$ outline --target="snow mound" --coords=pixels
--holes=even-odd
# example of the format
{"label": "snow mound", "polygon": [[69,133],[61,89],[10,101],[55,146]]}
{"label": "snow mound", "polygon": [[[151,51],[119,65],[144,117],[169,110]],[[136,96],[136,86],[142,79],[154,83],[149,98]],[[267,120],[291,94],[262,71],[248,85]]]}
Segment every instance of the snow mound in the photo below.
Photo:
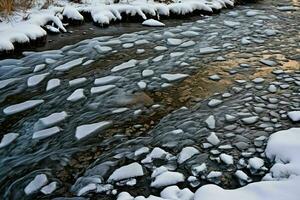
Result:
{"label": "snow mound", "polygon": [[142,25],[147,26],[157,27],[161,27],[165,26],[165,24],[159,21],[152,19],[147,19],[149,20],[145,20],[142,24]]}
{"label": "snow mound", "polygon": [[300,179],[300,157],[299,153],[300,149],[300,128],[293,128],[286,130],[277,132],[272,135],[271,136],[268,142],[266,150],[266,155],[270,160],[274,160],[275,162],[269,173],[264,178],[265,181],[253,183],[241,188],[233,190],[225,190],[218,186],[210,184],[211,185],[206,185],[198,189],[195,194],[195,200],[209,200],[213,199],[232,200],[238,200],[242,198],[246,200],[283,200],[287,199],[291,200],[295,200],[299,199],[300,193],[299,189]]}

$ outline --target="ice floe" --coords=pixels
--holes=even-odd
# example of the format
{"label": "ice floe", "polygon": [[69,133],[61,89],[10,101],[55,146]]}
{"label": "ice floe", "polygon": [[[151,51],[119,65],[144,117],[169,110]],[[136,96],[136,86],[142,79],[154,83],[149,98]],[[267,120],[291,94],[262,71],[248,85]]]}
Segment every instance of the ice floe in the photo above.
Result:
{"label": "ice floe", "polygon": [[13,105],[7,107],[3,110],[4,114],[9,115],[15,114],[21,112],[35,107],[45,102],[43,101],[45,100],[27,100],[29,101],[25,101],[25,102]]}
{"label": "ice floe", "polygon": [[76,132],[75,135],[78,140],[82,139],[94,133],[104,129],[111,125],[113,123],[110,121],[102,121],[104,122],[100,122],[91,124],[87,124],[79,126],[76,128]]}

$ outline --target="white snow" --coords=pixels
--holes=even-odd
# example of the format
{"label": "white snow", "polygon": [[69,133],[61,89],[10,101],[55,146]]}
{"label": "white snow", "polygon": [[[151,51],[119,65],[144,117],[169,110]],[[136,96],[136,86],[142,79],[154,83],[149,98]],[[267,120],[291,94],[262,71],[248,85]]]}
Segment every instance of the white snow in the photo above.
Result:
{"label": "white snow", "polygon": [[249,168],[251,168],[255,170],[257,170],[263,167],[264,165],[264,160],[260,158],[256,157],[252,157],[254,158],[250,158],[248,162],[249,166]]}
{"label": "white snow", "polygon": [[51,136],[56,134],[60,132],[62,130],[58,127],[56,126],[54,127],[38,131],[33,133],[32,139],[43,139]]}
{"label": "white snow", "polygon": [[133,60],[130,60],[127,62],[121,64],[112,68],[111,71],[111,72],[115,72],[126,69],[134,67],[137,63],[137,60],[131,59]]}
{"label": "white snow", "polygon": [[177,186],[170,186],[166,188],[160,193],[160,194],[162,198],[170,200],[192,200],[194,196],[194,193],[192,192],[187,188],[181,189]]}
{"label": "white snow", "polygon": [[45,73],[43,74],[35,75],[28,78],[27,83],[28,87],[36,86],[37,85],[45,79],[49,74],[50,73]]}
{"label": "white snow", "polygon": [[13,105],[7,107],[3,110],[4,114],[9,115],[15,114],[21,112],[35,107],[45,102],[43,101],[45,100],[27,100],[29,101],[25,101],[25,102]]}
{"label": "white snow", "polygon": [[81,89],[76,89],[67,99],[67,101],[75,102],[82,99],[85,99],[86,97],[84,94],[84,89],[79,88]]}
{"label": "white snow", "polygon": [[60,71],[67,71],[73,68],[74,67],[79,65],[82,64],[82,63],[85,58],[84,56],[83,58],[79,58],[68,62],[59,66],[55,68],[55,70]]}
{"label": "white snow", "polygon": [[180,165],[181,164],[193,156],[200,153],[199,150],[193,147],[186,147],[182,149],[178,156],[178,159],[177,161]]}
{"label": "white snow", "polygon": [[70,19],[77,20],[81,21],[85,19],[84,18],[78,11],[75,7],[69,5],[65,7],[63,12],[62,15]]}
{"label": "white snow", "polygon": [[157,27],[161,27],[165,26],[165,24],[159,21],[152,19],[147,19],[149,20],[145,20],[142,24],[142,25],[147,26]]}
{"label": "white snow", "polygon": [[114,182],[130,178],[142,176],[144,175],[144,172],[142,167],[139,163],[135,162],[125,166],[123,166],[117,169],[112,173],[108,179],[108,182]]}
{"label": "white snow", "polygon": [[170,157],[170,154],[164,150],[158,147],[155,147],[151,152],[151,153],[146,156],[147,157],[140,162],[145,163],[150,163],[154,160],[152,159],[160,159],[166,157],[166,158]]}
{"label": "white snow", "polygon": [[24,191],[26,194],[27,195],[31,194],[38,191],[40,188],[47,184],[48,180],[46,175],[44,174],[40,174],[36,176],[35,177],[25,188]]}
{"label": "white snow", "polygon": [[110,121],[102,121],[104,122],[100,122],[91,124],[82,125],[77,127],[75,135],[78,140],[79,140],[83,138],[88,136],[89,135],[104,129],[111,125],[113,123]]}
{"label": "white snow", "polygon": [[61,83],[60,79],[53,79],[49,80],[46,87],[46,91],[49,91],[56,88],[56,87],[60,86]]}
{"label": "white snow", "polygon": [[194,176],[198,176],[197,175],[202,173],[206,171],[207,171],[207,167],[205,163],[202,163],[202,164],[198,166],[194,166],[192,169],[192,172]]}
{"label": "white snow", "polygon": [[[0,25],[0,50],[14,50],[13,42],[25,43],[47,35],[46,31],[40,27],[44,26],[49,30],[53,32],[59,32],[57,31],[67,32],[61,20],[64,17],[75,20],[84,20],[80,12],[85,12],[90,13],[94,22],[100,25],[109,25],[112,21],[121,20],[124,15],[129,16],[139,16],[145,20],[143,25],[152,26],[162,26],[165,24],[153,19],[147,19],[147,16],[151,16],[160,18],[160,16],[169,16],[170,13],[178,15],[185,15],[197,11],[202,11],[213,12],[213,9],[221,9],[228,5],[233,6],[234,2],[230,0],[212,0],[214,1],[204,0],[199,1],[193,0],[188,0],[172,2],[168,4],[140,0],[123,2],[114,4],[112,1],[110,5],[103,1],[91,1],[85,1],[81,4],[75,3],[70,4],[63,1],[59,1],[63,7],[50,7],[47,9],[31,9],[20,16],[16,17],[18,21],[12,20],[8,23],[5,22]],[[229,23],[230,26],[235,24]],[[27,18],[27,21],[22,19]]]}
{"label": "white snow", "polygon": [[159,188],[162,187],[172,185],[174,185],[180,182],[183,182],[185,179],[184,175],[178,172],[174,172],[166,171],[166,172],[159,174],[161,175],[156,176],[154,181],[151,183],[151,187]]}
{"label": "white snow", "polygon": [[9,134],[5,134],[2,139],[0,143],[0,148],[6,147],[7,146],[13,142],[19,135],[18,133],[7,133]]}
{"label": "white snow", "polygon": [[[300,158],[299,154],[300,148],[300,128],[291,128],[291,129],[280,131],[273,134],[270,136],[266,149],[266,155],[271,161],[275,161],[275,163],[271,169],[269,174],[265,176],[264,181],[253,183],[238,189],[230,190],[225,190],[215,185],[206,185],[198,189],[195,194],[195,200],[209,200],[213,199],[232,200],[240,200],[241,196],[245,200],[287,200],[285,199],[294,200],[298,200],[300,195],[299,187],[300,181]],[[245,175],[239,175],[239,177],[245,178]],[[256,168],[262,164],[257,165],[255,164]]]}

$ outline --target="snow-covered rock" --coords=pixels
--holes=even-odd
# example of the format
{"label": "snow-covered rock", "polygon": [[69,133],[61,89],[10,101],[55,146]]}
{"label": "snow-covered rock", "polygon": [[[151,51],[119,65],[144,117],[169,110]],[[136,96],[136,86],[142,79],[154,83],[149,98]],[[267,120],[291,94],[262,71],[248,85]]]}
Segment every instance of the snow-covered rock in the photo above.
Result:
{"label": "snow-covered rock", "polygon": [[[291,128],[291,129],[280,131],[271,135],[268,142],[266,150],[266,156],[270,159],[275,162],[274,166],[271,168],[270,173],[265,176],[265,181],[258,182],[249,184],[241,188],[230,190],[225,190],[218,186],[214,185],[206,185],[199,188],[195,194],[195,200],[209,200],[213,199],[232,200],[240,200],[242,196],[246,200],[264,200],[268,199],[277,200],[283,200],[287,199],[292,200],[298,200],[300,193],[299,189],[300,179],[299,175],[300,173],[300,157],[298,152],[300,151],[300,141],[299,128]],[[239,176],[245,178],[244,174]]]}
{"label": "snow-covered rock", "polygon": [[151,183],[151,187],[159,188],[162,187],[172,185],[174,185],[180,182],[183,182],[185,179],[184,175],[178,172],[174,172],[166,171],[166,172],[159,174],[161,175],[156,176],[154,181]]}
{"label": "snow-covered rock", "polygon": [[139,163],[135,162],[125,166],[123,166],[117,169],[112,173],[108,179],[108,182],[114,182],[118,181],[135,177],[143,176],[144,174],[143,168],[142,167]]}
{"label": "snow-covered rock", "polygon": [[290,111],[292,112],[288,112],[288,117],[294,122],[299,122],[300,120],[300,111]]}
{"label": "snow-covered rock", "polygon": [[165,25],[165,24],[159,21],[153,19],[150,19],[146,20],[141,24],[145,26],[160,27],[164,27]]}
{"label": "snow-covered rock", "polygon": [[178,156],[178,160],[177,160],[179,164],[181,164],[193,156],[200,153],[199,150],[193,147],[186,147],[182,149]]}

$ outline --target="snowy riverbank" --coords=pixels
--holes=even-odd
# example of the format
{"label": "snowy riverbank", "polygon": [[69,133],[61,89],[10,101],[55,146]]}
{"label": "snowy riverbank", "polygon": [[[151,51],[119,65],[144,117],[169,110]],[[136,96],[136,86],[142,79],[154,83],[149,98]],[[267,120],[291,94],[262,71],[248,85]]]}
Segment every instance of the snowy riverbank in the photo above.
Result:
{"label": "snowy riverbank", "polygon": [[[70,5],[68,4],[63,7],[50,7],[45,10],[33,10],[27,14],[26,20],[22,20],[18,19],[0,23],[0,52],[6,52],[13,51],[18,45],[20,46],[25,45],[37,40],[42,40],[47,36],[47,32],[53,33],[66,32],[68,23],[82,23],[87,18],[92,20],[95,24],[103,27],[115,22],[127,20],[144,21],[151,18],[160,19],[161,17],[180,16],[195,14],[212,13],[223,8],[234,6],[234,0],[215,0],[211,1],[203,0],[199,1],[191,0],[185,0],[179,3],[165,4],[141,0],[137,0],[127,4],[113,4],[109,5],[101,4],[76,4]],[[146,23],[146,25],[161,26],[158,22]]]}

